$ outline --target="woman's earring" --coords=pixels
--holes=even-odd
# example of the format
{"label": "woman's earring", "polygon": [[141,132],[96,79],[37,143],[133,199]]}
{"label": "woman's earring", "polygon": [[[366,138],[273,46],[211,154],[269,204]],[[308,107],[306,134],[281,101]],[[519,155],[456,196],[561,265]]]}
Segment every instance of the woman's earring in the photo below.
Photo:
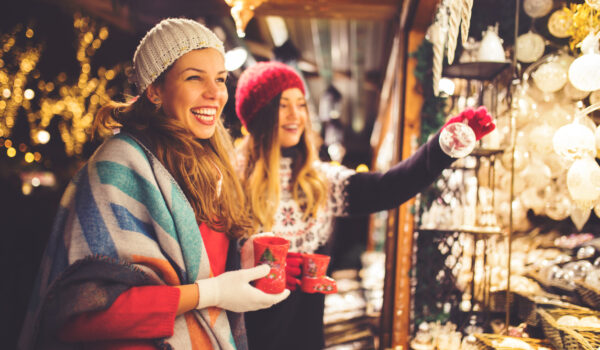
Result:
{"label": "woman's earring", "polygon": [[159,98],[154,98],[153,100],[152,98],[152,103],[155,104],[156,109],[159,110],[161,107],[161,102]]}

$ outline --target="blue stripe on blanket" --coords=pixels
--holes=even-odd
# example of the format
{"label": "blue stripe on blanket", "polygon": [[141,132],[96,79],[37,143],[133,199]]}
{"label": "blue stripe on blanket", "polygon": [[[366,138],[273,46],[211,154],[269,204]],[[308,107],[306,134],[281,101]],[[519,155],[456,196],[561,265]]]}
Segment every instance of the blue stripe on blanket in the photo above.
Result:
{"label": "blue stripe on blanket", "polygon": [[110,204],[119,226],[119,227],[124,230],[132,231],[140,233],[150,238],[155,241],[157,241],[157,238],[154,232],[152,225],[149,223],[144,222],[140,220],[136,217],[126,208],[120,205],[113,203]]}
{"label": "blue stripe on blanket", "polygon": [[87,164],[81,169],[82,175],[75,197],[75,206],[78,220],[79,220],[81,229],[90,249],[92,254],[97,254],[114,258],[118,258],[117,250],[95,201],[91,188],[88,175],[88,168]]}
{"label": "blue stripe on blanket", "polygon": [[145,204],[148,211],[153,220],[157,222],[169,235],[177,239],[175,232],[176,232],[170,212],[165,203],[162,195],[158,188],[143,177],[133,170],[123,165],[109,161],[98,161],[96,165],[97,172],[100,179],[101,183],[114,186],[139,202]]}
{"label": "blue stripe on blanket", "polygon": [[171,192],[172,194],[172,211],[181,215],[174,216],[176,225],[182,233],[179,238],[179,242],[183,253],[187,270],[188,283],[194,282],[198,277],[203,243],[198,224],[195,219],[195,215],[186,198],[176,184],[173,184]]}

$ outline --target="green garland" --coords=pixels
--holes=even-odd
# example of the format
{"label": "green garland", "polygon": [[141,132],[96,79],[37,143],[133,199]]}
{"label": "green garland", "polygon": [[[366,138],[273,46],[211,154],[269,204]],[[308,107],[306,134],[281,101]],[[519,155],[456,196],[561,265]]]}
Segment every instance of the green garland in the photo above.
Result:
{"label": "green garland", "polygon": [[421,110],[421,130],[419,144],[425,143],[430,135],[435,133],[444,125],[446,116],[444,110],[446,107],[447,97],[435,96],[433,90],[433,76],[432,72],[433,58],[433,53],[432,44],[424,39],[418,48],[415,52],[410,53],[410,57],[417,59],[417,64],[413,72],[414,76],[419,82],[419,88],[424,100]]}

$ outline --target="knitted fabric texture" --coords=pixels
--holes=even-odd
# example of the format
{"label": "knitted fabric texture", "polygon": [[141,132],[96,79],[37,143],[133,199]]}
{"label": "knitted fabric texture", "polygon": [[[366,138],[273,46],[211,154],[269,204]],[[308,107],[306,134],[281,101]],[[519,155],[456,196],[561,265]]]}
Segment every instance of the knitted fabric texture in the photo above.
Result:
{"label": "knitted fabric texture", "polygon": [[224,47],[222,42],[212,31],[203,25],[193,20],[181,18],[170,18],[161,21],[148,32],[141,41],[136,50],[133,58],[133,62],[135,73],[135,82],[139,93],[143,92],[163,72],[180,57],[189,52],[196,49],[209,48],[213,48],[217,50],[224,56]]}
{"label": "knitted fabric texture", "polygon": [[241,75],[238,82],[236,92],[236,109],[237,115],[243,125],[247,127],[252,121],[256,117],[256,113],[271,101],[275,97],[284,91],[291,88],[299,88],[304,95],[305,91],[303,82],[300,76],[291,67],[279,62],[260,62],[244,71]]}

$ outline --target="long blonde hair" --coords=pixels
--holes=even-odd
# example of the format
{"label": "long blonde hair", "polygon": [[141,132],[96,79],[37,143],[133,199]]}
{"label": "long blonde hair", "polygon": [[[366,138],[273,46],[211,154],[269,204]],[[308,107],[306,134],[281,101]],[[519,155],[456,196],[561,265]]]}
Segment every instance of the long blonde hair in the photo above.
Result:
{"label": "long blonde hair", "polygon": [[[198,139],[178,120],[168,117],[142,94],[136,101],[128,103],[111,101],[100,109],[94,122],[94,132],[100,132],[104,129],[118,127],[132,134],[146,144],[173,176],[185,194],[195,213],[197,221],[206,223],[210,228],[225,233],[230,239],[248,235],[254,231],[254,225],[245,205],[245,195],[231,162],[234,149],[229,134],[220,121],[217,121],[214,135],[208,139]],[[217,186],[219,178],[219,171],[222,175],[222,189],[219,196]],[[162,84],[164,78],[159,78],[152,84]]]}
{"label": "long blonde hair", "polygon": [[[253,218],[266,231],[270,230],[274,224],[276,210],[279,203],[279,195],[281,190],[279,182],[279,162],[281,155],[278,137],[279,123],[279,107],[281,95],[278,95],[260,110],[257,113],[253,121],[248,127],[249,132],[241,146],[244,160],[242,165],[241,175]],[[297,147],[298,151],[293,161],[291,189],[294,200],[304,209],[303,220],[315,215],[318,209],[325,203],[327,196],[327,182],[323,177],[312,165],[318,157],[315,147],[315,135],[310,127],[310,122],[307,120],[304,132]]]}

